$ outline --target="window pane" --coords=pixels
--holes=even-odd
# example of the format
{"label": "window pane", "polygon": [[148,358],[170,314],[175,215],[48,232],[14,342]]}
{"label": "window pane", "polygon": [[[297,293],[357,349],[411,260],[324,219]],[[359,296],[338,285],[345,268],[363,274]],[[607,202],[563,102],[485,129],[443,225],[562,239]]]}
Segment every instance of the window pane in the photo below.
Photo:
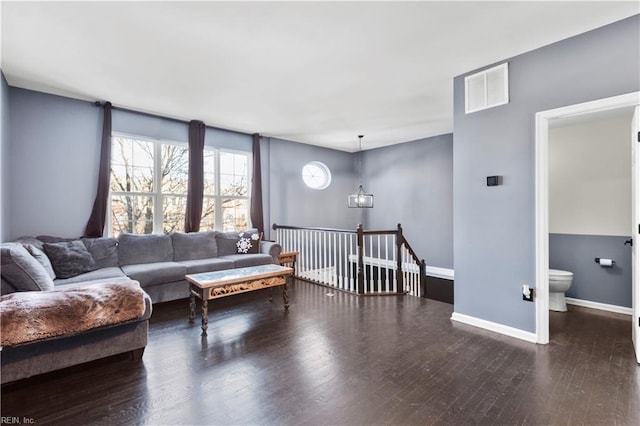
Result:
{"label": "window pane", "polygon": [[207,150],[205,149],[203,158],[204,182],[204,195],[215,195],[215,152],[212,150]]}
{"label": "window pane", "polygon": [[243,154],[239,154],[220,152],[220,167],[221,171],[220,175],[221,195],[232,196],[246,196],[248,193],[248,156]]}
{"label": "window pane", "polygon": [[121,233],[148,234],[153,233],[153,197],[149,196],[114,195],[111,199],[112,223],[113,236],[116,237]]}
{"label": "window pane", "polygon": [[222,218],[223,216],[222,230],[225,231],[246,230],[249,226],[249,204],[247,199],[222,199]]}
{"label": "window pane", "polygon": [[130,191],[135,192],[154,192],[153,183],[153,167],[143,167],[133,166],[132,169],[132,175],[131,187]]}
{"label": "window pane", "polygon": [[200,227],[200,231],[211,231],[215,230],[215,211],[214,204],[215,206],[214,198],[210,197],[204,197],[203,202],[203,207]]}
{"label": "window pane", "polygon": [[186,207],[186,196],[163,196],[163,233],[176,232],[184,232],[184,226]]}
{"label": "window pane", "polygon": [[188,147],[184,145],[177,145],[163,144],[161,147],[161,190],[163,194],[179,194],[186,195],[188,182]]}
{"label": "window pane", "polygon": [[112,137],[111,179],[110,186],[112,191],[125,192],[153,192],[153,169],[154,151],[152,142],[144,141],[121,137]]}

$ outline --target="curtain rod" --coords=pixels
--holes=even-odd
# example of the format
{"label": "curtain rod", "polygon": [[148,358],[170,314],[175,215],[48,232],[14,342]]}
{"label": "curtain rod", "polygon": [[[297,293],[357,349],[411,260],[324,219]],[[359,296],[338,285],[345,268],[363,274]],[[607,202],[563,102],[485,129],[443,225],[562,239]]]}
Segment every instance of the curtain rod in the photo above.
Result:
{"label": "curtain rod", "polygon": [[[127,108],[120,107],[112,105],[112,110],[115,109],[127,112],[144,115],[152,117],[170,120],[182,123],[188,124],[191,122],[187,120],[170,117],[162,116],[157,114],[139,111]],[[247,133],[239,131],[222,128],[208,125],[201,120],[197,120],[203,122],[206,127],[213,129],[249,136],[252,136],[257,133],[261,137],[265,137],[257,132],[251,133]],[[100,101],[96,100],[93,104],[97,107],[101,107],[109,101]]]}

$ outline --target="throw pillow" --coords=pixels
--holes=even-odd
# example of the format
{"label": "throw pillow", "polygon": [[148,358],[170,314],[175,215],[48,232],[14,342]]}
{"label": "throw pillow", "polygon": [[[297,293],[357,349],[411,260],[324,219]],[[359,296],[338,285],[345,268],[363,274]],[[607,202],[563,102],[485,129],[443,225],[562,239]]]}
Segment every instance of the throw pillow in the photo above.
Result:
{"label": "throw pillow", "polygon": [[3,243],[0,247],[0,269],[2,277],[5,280],[18,291],[46,291],[53,290],[54,286],[53,281],[50,276],[44,268],[21,244],[15,243]]}
{"label": "throw pillow", "polygon": [[238,242],[236,243],[237,249],[237,254],[255,254],[259,253],[259,247],[261,238],[261,234],[256,231],[248,231],[244,232],[240,232]]}
{"label": "throw pillow", "polygon": [[51,279],[55,279],[56,277],[54,270],[49,258],[47,256],[42,250],[35,246],[30,244],[23,244],[23,245],[28,252],[41,264],[49,275]]}
{"label": "throw pillow", "polygon": [[51,262],[54,270],[58,278],[68,278],[98,269],[95,261],[81,240],[75,240],[70,242],[44,243],[44,250]]}

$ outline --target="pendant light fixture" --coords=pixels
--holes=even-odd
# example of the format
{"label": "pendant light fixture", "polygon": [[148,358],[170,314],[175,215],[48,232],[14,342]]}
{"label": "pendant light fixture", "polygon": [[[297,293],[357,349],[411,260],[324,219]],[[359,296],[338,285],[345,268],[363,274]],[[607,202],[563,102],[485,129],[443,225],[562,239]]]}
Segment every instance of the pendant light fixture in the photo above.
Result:
{"label": "pendant light fixture", "polygon": [[361,174],[362,170],[362,139],[365,135],[358,135],[359,141],[359,155],[358,153],[359,168],[358,172],[359,176],[359,186],[356,192],[352,194],[348,195],[348,208],[372,208],[374,198],[373,194],[370,194],[365,191],[362,185],[362,178]]}

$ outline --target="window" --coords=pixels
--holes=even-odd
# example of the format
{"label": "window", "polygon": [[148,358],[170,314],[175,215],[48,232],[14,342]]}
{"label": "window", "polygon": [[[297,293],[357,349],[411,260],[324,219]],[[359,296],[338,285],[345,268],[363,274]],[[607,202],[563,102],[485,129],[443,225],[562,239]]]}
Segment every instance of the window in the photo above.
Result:
{"label": "window", "polygon": [[508,86],[508,62],[497,66],[465,77],[465,112],[470,113],[497,106],[505,104],[509,102]]}
{"label": "window", "polygon": [[250,153],[226,151],[205,147],[204,156],[204,190],[203,209],[200,230],[212,230],[216,229],[224,231],[244,230],[248,228],[250,223],[250,204],[249,199],[250,191],[249,187],[250,177],[249,171],[250,163]]}
{"label": "window", "polygon": [[[184,232],[188,178],[188,145],[183,143],[160,141],[115,134],[112,138],[111,181],[111,211],[110,234],[116,236],[121,233],[147,234],[154,233]],[[250,153],[230,152],[204,148],[204,192],[201,230],[243,230],[249,228],[249,177]]]}
{"label": "window", "polygon": [[326,189],[330,185],[331,179],[331,174],[329,168],[323,163],[317,161],[313,161],[303,166],[302,173],[302,177],[305,184],[310,188],[318,190]]}

